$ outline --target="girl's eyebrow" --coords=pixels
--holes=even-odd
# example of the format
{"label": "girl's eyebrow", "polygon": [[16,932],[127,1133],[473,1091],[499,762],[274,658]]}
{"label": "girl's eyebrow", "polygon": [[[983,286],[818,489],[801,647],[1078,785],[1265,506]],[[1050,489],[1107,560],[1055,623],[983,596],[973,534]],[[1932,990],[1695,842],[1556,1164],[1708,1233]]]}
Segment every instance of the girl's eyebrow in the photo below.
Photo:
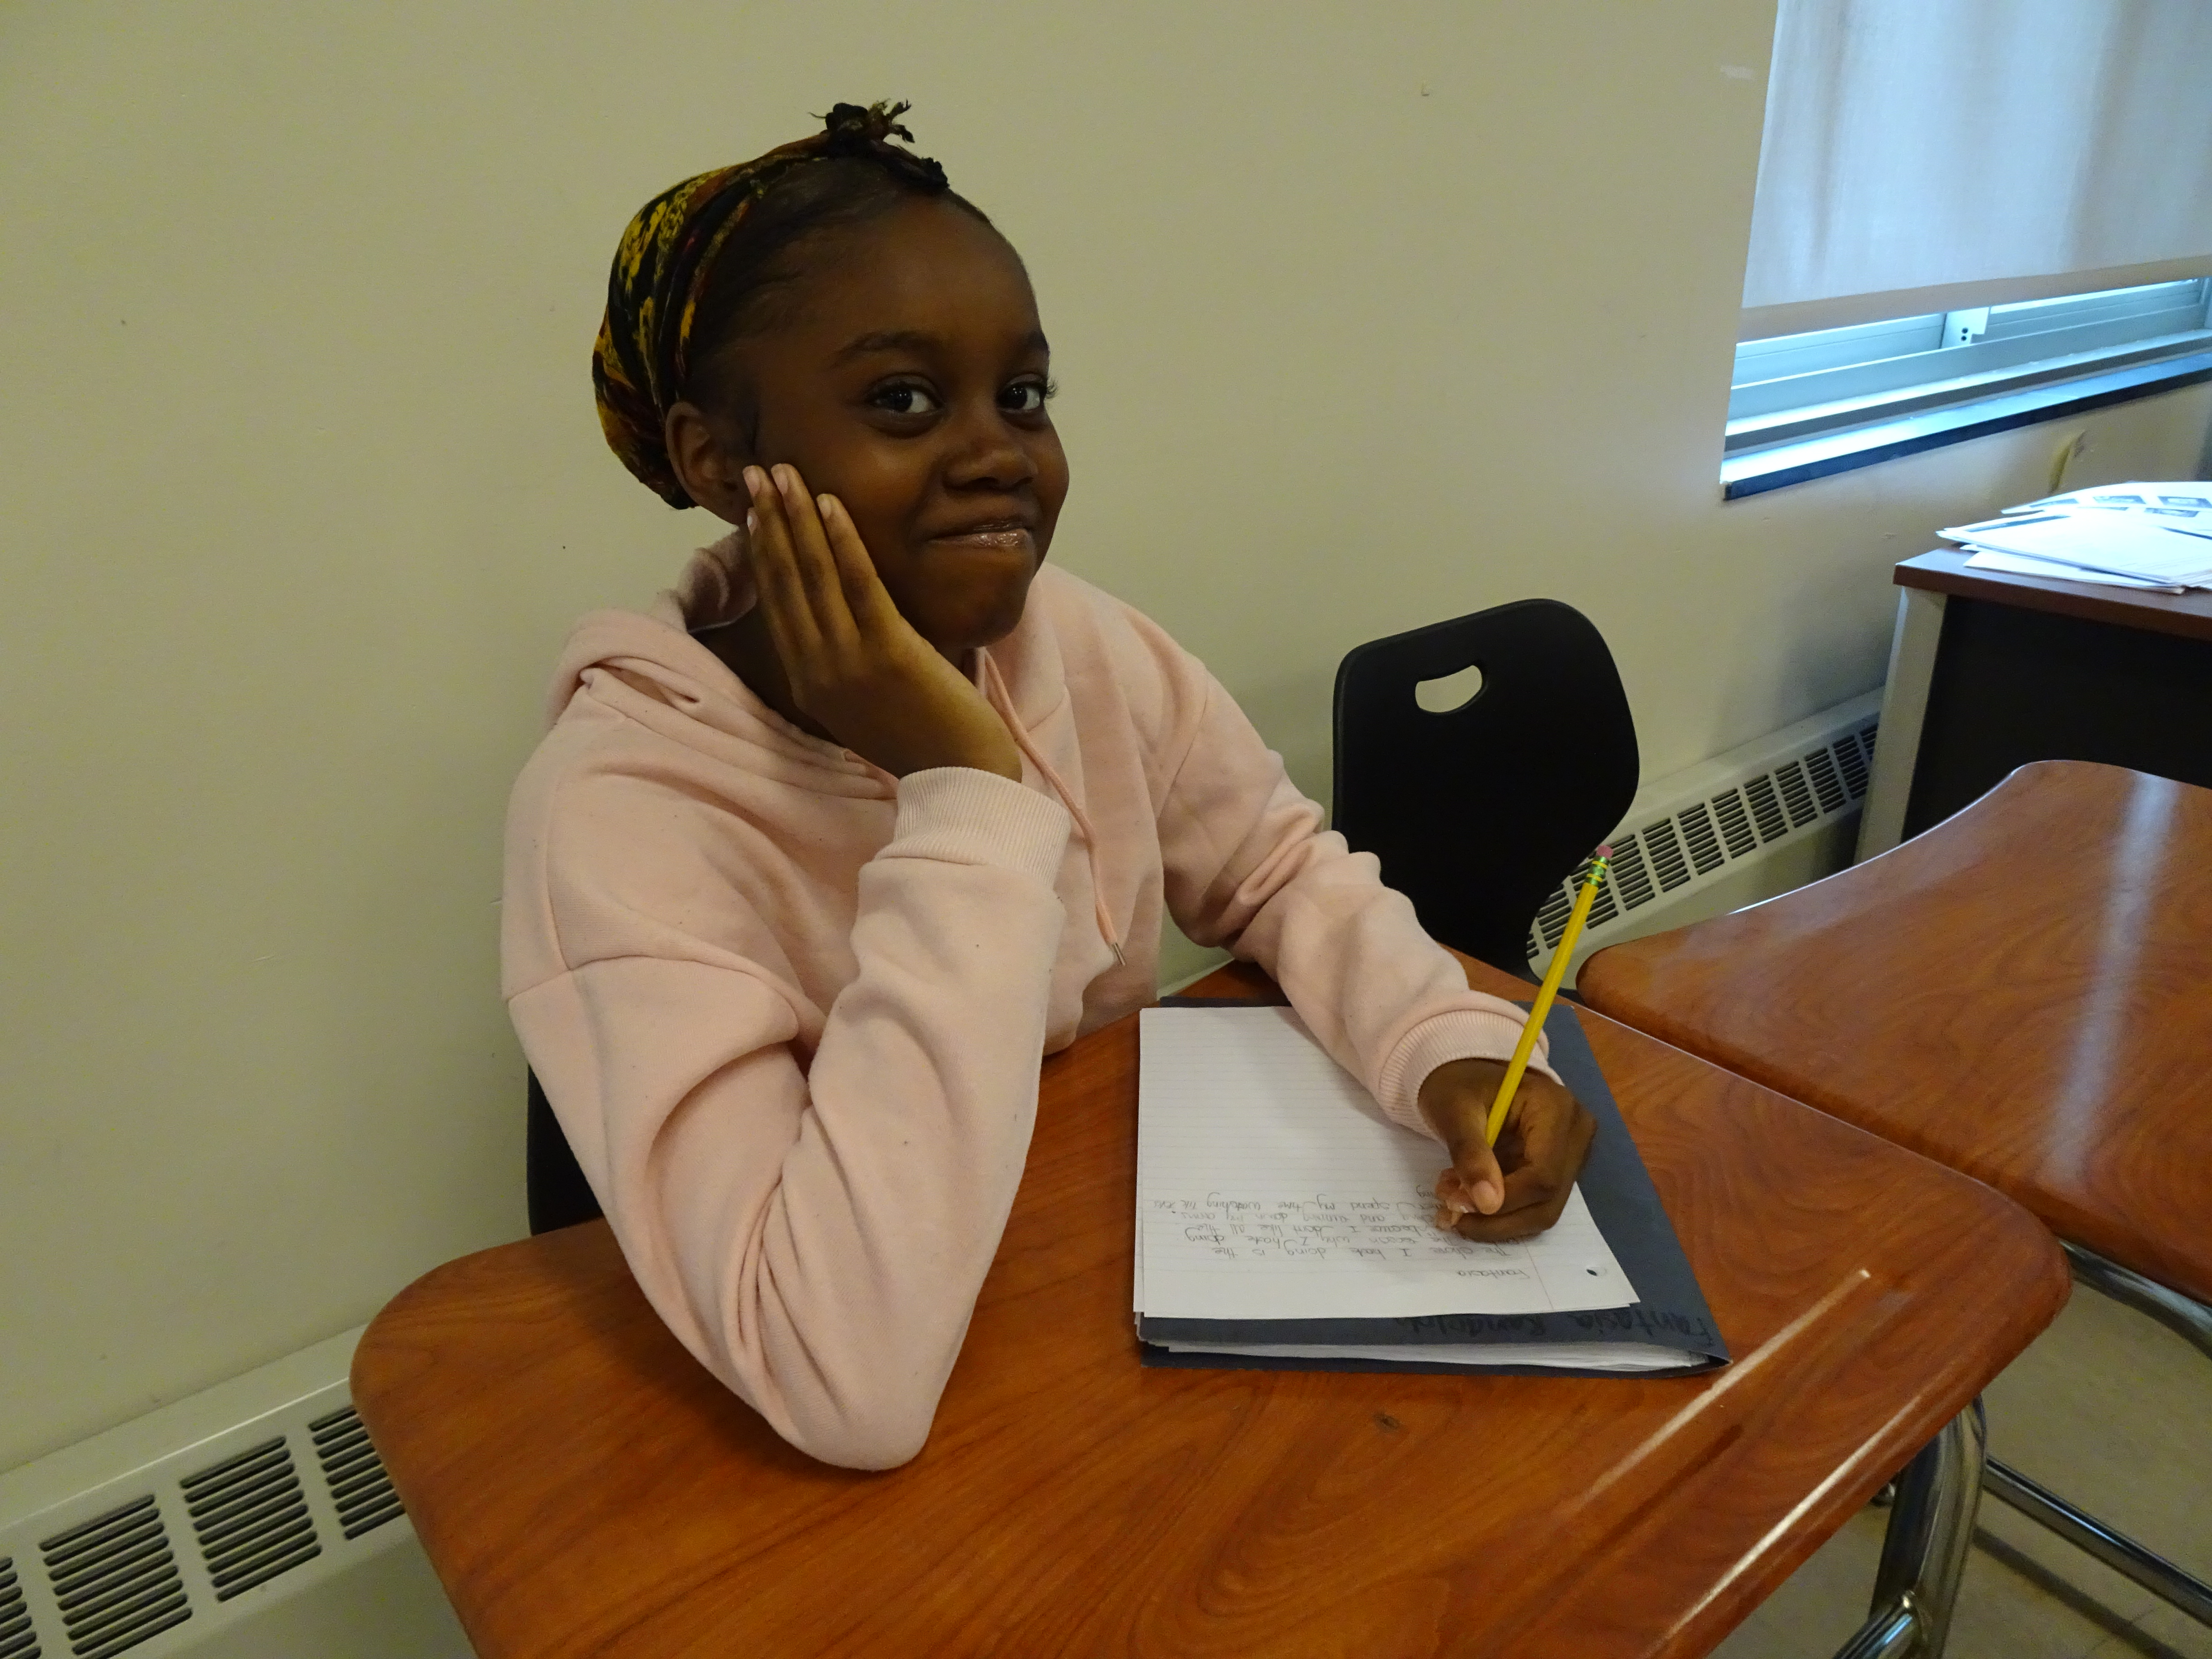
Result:
{"label": "girl's eyebrow", "polygon": [[862,356],[902,351],[923,353],[940,343],[937,337],[922,331],[906,330],[871,332],[857,337],[836,353],[831,360],[832,365],[840,365]]}
{"label": "girl's eyebrow", "polygon": [[[922,330],[900,330],[868,332],[857,337],[837,351],[830,360],[833,368],[864,356],[900,352],[926,354],[942,346],[940,337]],[[1049,346],[1043,331],[1040,329],[1030,331],[1020,343],[1022,350],[1049,354]]]}

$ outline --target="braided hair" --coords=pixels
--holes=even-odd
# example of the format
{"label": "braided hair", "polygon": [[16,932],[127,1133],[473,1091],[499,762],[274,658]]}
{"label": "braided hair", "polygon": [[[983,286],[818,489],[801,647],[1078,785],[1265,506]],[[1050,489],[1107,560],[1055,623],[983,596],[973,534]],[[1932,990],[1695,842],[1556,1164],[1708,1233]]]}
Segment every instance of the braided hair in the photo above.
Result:
{"label": "braided hair", "polygon": [[719,404],[729,395],[718,368],[732,342],[774,326],[788,316],[791,291],[804,273],[801,245],[860,225],[915,198],[942,198],[988,224],[988,217],[951,190],[941,165],[890,141],[913,137],[897,118],[908,104],[834,105],[821,131],[748,161],[688,179],[653,198],[627,227],[612,262],[606,311],[593,355],[593,377],[601,423],[611,447],[634,475],[675,507],[695,505],[672,467],[664,441],[667,410],[687,397]]}

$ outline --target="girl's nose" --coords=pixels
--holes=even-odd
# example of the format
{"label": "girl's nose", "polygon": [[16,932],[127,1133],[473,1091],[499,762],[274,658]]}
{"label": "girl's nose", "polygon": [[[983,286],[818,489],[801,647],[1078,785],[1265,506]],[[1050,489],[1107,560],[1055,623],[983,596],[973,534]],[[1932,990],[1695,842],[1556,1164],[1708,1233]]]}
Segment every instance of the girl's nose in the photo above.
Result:
{"label": "girl's nose", "polygon": [[969,411],[956,426],[952,437],[951,456],[946,470],[946,482],[956,488],[983,486],[1012,489],[1032,480],[1039,471],[1035,459],[994,403],[988,410]]}

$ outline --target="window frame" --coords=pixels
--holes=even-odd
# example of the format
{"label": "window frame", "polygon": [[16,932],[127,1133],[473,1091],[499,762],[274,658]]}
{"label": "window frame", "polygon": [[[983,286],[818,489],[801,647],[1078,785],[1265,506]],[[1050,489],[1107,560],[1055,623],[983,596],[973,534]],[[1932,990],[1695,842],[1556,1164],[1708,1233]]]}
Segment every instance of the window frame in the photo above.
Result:
{"label": "window frame", "polygon": [[1743,342],[1737,348],[1722,470],[1723,497],[1732,499],[1887,459],[2212,378],[2212,277],[2200,276],[2045,299],[1936,313]]}

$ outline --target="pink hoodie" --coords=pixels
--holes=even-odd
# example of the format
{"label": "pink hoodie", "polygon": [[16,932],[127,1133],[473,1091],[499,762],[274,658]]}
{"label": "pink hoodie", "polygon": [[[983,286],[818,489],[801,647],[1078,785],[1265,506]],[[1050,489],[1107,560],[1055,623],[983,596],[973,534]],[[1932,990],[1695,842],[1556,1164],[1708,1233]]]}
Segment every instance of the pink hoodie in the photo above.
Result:
{"label": "pink hoodie", "polygon": [[1415,1096],[1430,1069],[1455,1057],[1505,1057],[1522,1030],[1518,1010],[1474,991],[1365,854],[1350,854],[1212,677],[1143,616],[1050,565],[1040,571],[1018,629],[979,659],[979,680],[1025,751],[1023,782],[962,768],[891,775],[780,719],[685,630],[730,619],[752,603],[738,536],[702,550],[650,614],[600,611],[576,625],[551,689],[551,728],[515,786],[507,837],[502,988],[522,1043],[643,1291],[685,1346],[796,1447],[834,1464],[890,1468],[921,1449],[1023,1172],[1036,1104],[1040,1057],[1153,1000],[1164,904],[1194,940],[1225,945],[1272,973],[1322,1042],[1399,1123],[1425,1133]]}

